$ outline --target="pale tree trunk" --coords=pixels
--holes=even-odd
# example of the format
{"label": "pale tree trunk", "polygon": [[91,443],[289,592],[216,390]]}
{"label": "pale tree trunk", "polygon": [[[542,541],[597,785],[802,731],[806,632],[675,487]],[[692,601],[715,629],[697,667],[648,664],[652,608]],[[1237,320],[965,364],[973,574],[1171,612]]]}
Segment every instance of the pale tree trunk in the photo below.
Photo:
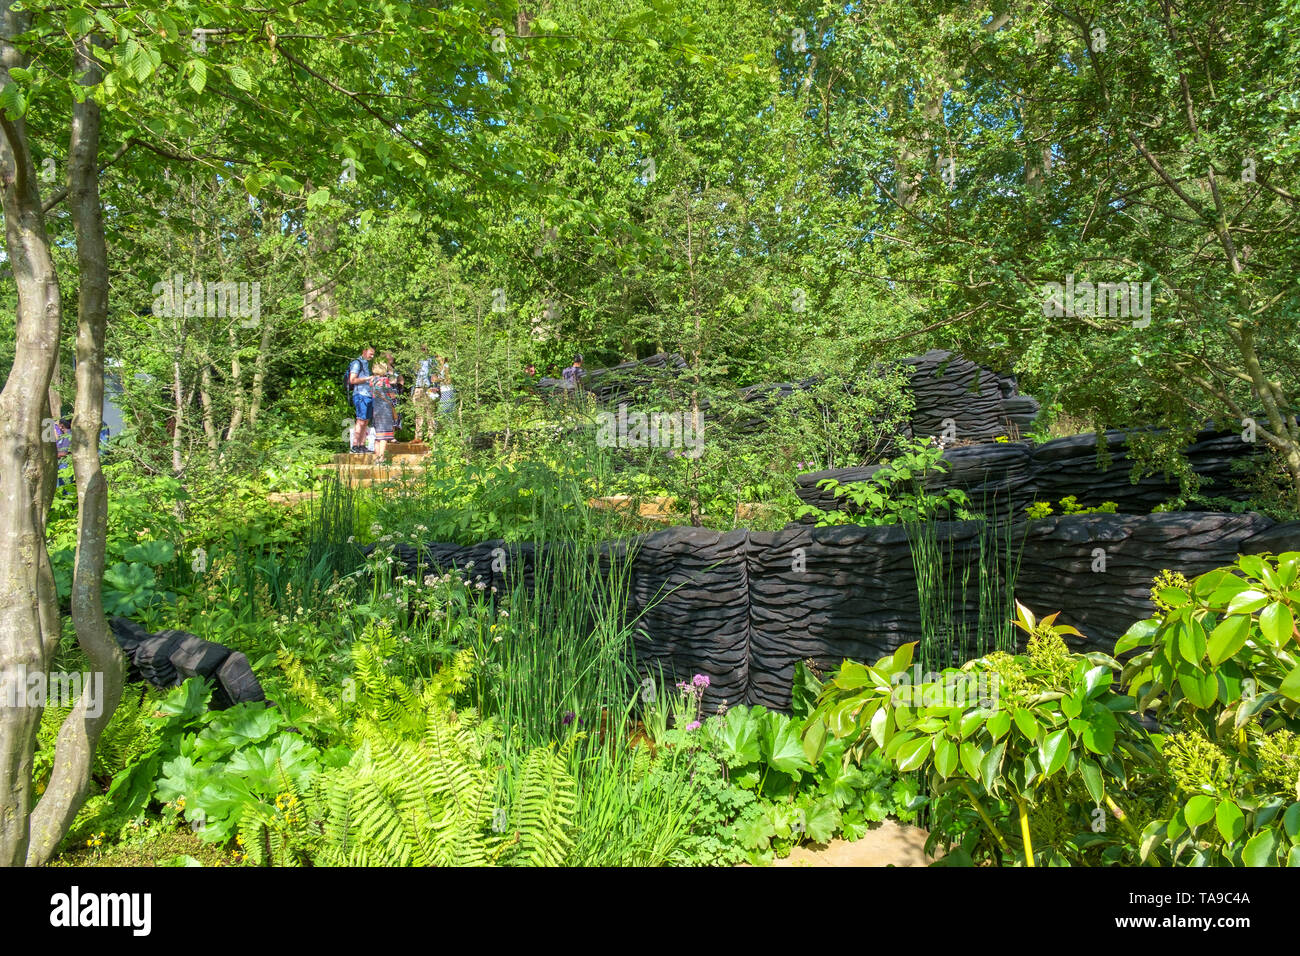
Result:
{"label": "pale tree trunk", "polygon": [[[929,158],[930,146],[933,140],[932,125],[941,121],[944,89],[935,77],[919,95],[922,100],[921,109],[925,124],[916,140],[905,138],[900,146],[896,184],[896,203],[903,210],[909,209],[913,204],[927,172],[938,173],[937,169],[928,171],[924,165],[917,167],[918,160]],[[939,156],[940,162],[950,158],[954,160],[958,158]]]}
{"label": "pale tree trunk", "polygon": [[200,381],[199,396],[202,413],[202,423],[209,450],[215,457],[219,448],[219,437],[215,426],[214,413],[211,396],[212,388],[211,364],[204,355]]}
{"label": "pale tree trunk", "polygon": [[[328,321],[337,318],[336,278],[333,274],[333,258],[338,242],[338,228],[336,222],[327,217],[329,213],[322,213],[309,225],[304,222],[304,228],[307,233],[307,250],[304,278],[303,318],[308,321],[315,320]],[[308,181],[307,192],[313,188]]]}
{"label": "pale tree trunk", "polygon": [[1038,108],[1021,97],[1020,108],[1025,146],[1025,182],[1027,190],[1033,193],[1042,192],[1052,167],[1052,153],[1050,141],[1040,130]]}
{"label": "pale tree trunk", "polygon": [[173,408],[172,463],[173,473],[176,477],[180,477],[184,470],[184,461],[182,453],[182,434],[186,402],[184,393],[181,361],[179,350],[173,356],[172,364],[173,382]]}
{"label": "pale tree trunk", "polygon": [[[1252,393],[1262,403],[1269,427],[1261,429],[1266,441],[1279,452],[1292,484],[1293,504],[1300,509],[1300,427],[1280,384],[1268,378],[1264,371],[1255,344],[1254,333],[1244,321],[1239,327],[1230,331],[1230,337],[1241,355],[1252,384]],[[1239,263],[1234,260],[1232,264],[1236,271],[1240,271]]]}
{"label": "pale tree trunk", "polygon": [[[701,387],[702,327],[698,292],[696,282],[693,234],[692,198],[688,190],[686,194],[687,258],[690,282],[690,293],[694,327],[694,337],[692,358],[693,378],[690,405],[693,424],[698,429],[700,422],[699,392]],[[694,458],[688,466],[689,478],[688,482],[689,496],[690,522],[693,527],[703,526],[698,489],[700,474],[699,458]]]}
{"label": "pale tree trunk", "polygon": [[268,354],[273,342],[273,322],[267,319],[262,322],[262,331],[255,363],[250,396],[248,406],[248,423],[251,428],[255,426],[261,407],[264,396],[265,380],[267,369]]}
{"label": "pale tree trunk", "polygon": [[[69,154],[69,203],[76,235],[79,279],[75,410],[71,448],[78,498],[78,535],[71,599],[71,612],[79,645],[89,660],[91,680],[84,682],[80,697],[60,728],[50,782],[31,815],[27,865],[43,865],[52,857],[83,804],[90,784],[92,760],[100,737],[121,699],[124,679],[124,657],[107,627],[102,604],[101,583],[105,561],[107,489],[100,465],[99,440],[104,391],[103,362],[108,300],[108,263],[98,185],[99,107],[92,96],[74,106]],[[75,44],[82,85],[97,86],[101,73],[84,38]]]}
{"label": "pale tree trunk", "polygon": [[[59,638],[57,598],[44,538],[45,510],[41,493],[57,454],[41,434],[57,357],[61,316],[60,296],[24,119],[0,118],[0,177],[5,225],[5,249],[17,290],[14,364],[0,396],[0,865],[23,865],[29,842],[28,820],[32,797],[32,763],[42,708],[27,706],[26,676],[44,673]],[[26,30],[30,14],[14,11],[12,0],[5,0],[0,31],[0,87],[12,82],[8,71],[26,65],[11,39]]]}
{"label": "pale tree trunk", "polygon": [[238,340],[237,323],[232,323],[228,331],[228,337],[231,354],[230,364],[231,380],[233,387],[233,404],[231,416],[225,436],[228,441],[233,439],[244,418],[245,393],[242,377],[242,368],[239,357],[239,350],[240,344]]}

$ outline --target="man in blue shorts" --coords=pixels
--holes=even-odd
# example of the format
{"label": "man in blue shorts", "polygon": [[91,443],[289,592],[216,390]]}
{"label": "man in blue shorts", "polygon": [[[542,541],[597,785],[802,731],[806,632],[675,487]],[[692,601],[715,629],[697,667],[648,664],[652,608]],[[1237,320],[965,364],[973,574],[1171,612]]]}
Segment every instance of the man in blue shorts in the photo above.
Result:
{"label": "man in blue shorts", "polygon": [[372,403],[371,376],[369,360],[375,356],[375,350],[371,347],[366,347],[350,364],[346,383],[352,388],[351,396],[356,416],[350,451],[354,453],[365,453],[366,427],[372,417]]}

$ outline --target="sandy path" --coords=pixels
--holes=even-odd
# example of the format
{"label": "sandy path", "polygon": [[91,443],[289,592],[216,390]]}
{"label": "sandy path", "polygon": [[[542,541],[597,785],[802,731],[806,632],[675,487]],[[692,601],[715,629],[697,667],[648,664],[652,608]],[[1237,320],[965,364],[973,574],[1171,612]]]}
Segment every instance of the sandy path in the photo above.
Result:
{"label": "sandy path", "polygon": [[824,867],[895,866],[903,867],[926,866],[932,862],[923,851],[928,832],[918,827],[901,825],[892,820],[886,820],[879,826],[869,831],[858,841],[852,842],[836,839],[825,845],[811,844],[794,848],[786,859],[775,859],[772,865],[780,867],[805,866]]}

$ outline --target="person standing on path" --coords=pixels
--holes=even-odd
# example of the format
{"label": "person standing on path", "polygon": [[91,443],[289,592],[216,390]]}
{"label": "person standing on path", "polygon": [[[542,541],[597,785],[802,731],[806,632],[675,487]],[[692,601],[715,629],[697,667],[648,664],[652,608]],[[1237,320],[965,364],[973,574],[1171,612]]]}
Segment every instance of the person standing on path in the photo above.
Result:
{"label": "person standing on path", "polygon": [[366,430],[373,414],[373,399],[371,385],[370,359],[375,356],[375,348],[365,347],[357,358],[353,359],[349,367],[347,383],[351,390],[351,397],[356,417],[352,435],[351,453],[365,453]]}
{"label": "person standing on path", "polygon": [[394,431],[402,429],[402,400],[405,393],[405,383],[404,376],[399,372],[394,355],[391,351],[384,353],[387,382],[393,398],[394,426]]}
{"label": "person standing on path", "polygon": [[433,414],[433,398],[438,387],[435,381],[436,377],[432,370],[433,360],[430,356],[427,344],[422,344],[420,348],[423,356],[419,363],[413,388],[412,401],[415,412],[415,442],[422,443],[431,437],[430,420]]}
{"label": "person standing on path", "polygon": [[375,456],[382,460],[385,444],[394,441],[396,428],[396,413],[395,404],[396,392],[391,375],[391,370],[386,362],[375,363],[372,384],[373,419],[375,432]]}
{"label": "person standing on path", "polygon": [[583,366],[583,358],[581,354],[576,354],[571,366],[564,369],[562,376],[562,387],[571,393],[570,397],[573,401],[577,402],[581,393],[581,383],[584,375]]}
{"label": "person standing on path", "polygon": [[440,385],[440,392],[439,413],[444,416],[453,414],[455,407],[455,391],[450,379],[449,366],[444,356],[436,354],[435,358],[438,364],[438,381]]}

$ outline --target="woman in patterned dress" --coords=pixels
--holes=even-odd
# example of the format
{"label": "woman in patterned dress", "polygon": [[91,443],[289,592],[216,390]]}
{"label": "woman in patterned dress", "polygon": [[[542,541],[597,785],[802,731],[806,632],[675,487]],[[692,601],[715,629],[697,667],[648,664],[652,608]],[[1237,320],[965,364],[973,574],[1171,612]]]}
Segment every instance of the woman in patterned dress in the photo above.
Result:
{"label": "woman in patterned dress", "polygon": [[372,367],[373,426],[375,431],[375,445],[374,452],[377,458],[382,459],[385,444],[394,440],[396,424],[395,405],[396,393],[390,375],[391,371],[387,363],[379,362]]}

